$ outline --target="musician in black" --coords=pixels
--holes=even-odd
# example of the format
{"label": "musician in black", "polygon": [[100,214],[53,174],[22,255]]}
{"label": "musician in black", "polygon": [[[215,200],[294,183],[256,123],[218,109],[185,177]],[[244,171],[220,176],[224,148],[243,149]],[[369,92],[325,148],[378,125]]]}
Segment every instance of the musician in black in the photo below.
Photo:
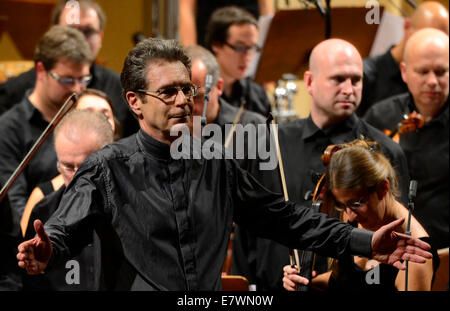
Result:
{"label": "musician in black", "polygon": [[[346,142],[363,137],[376,141],[380,144],[384,154],[391,160],[399,175],[402,202],[407,203],[408,172],[405,157],[400,147],[382,133],[357,117],[354,113],[360,102],[362,86],[362,61],[359,53],[354,46],[347,42],[340,40],[327,40],[316,46],[311,55],[309,68],[304,77],[306,88],[312,99],[311,113],[309,117],[281,125],[279,131],[279,139],[289,199],[302,204],[311,205],[311,199],[318,179],[325,170],[321,160],[321,156],[328,145]],[[289,252],[287,248],[274,242],[257,238],[243,228],[238,226],[236,230],[232,268],[233,273],[245,276],[261,290],[277,289],[282,291],[282,267],[289,263]],[[320,259],[316,267],[321,272],[328,269],[326,259]],[[281,192],[280,186],[275,190]]]}
{"label": "musician in black", "polygon": [[[324,205],[342,212],[343,219],[361,228],[375,230],[394,219],[404,218],[408,219],[409,210],[396,199],[400,195],[396,173],[389,161],[379,150],[379,144],[362,140],[356,140],[352,142],[335,146],[335,151],[330,153],[330,157],[325,159],[324,163],[327,167],[322,200]],[[312,280],[313,285],[318,279],[328,291],[403,291],[406,287],[405,283],[406,271],[400,271],[390,266],[355,256],[350,256],[339,259],[332,264],[332,271],[320,275]],[[434,258],[423,265],[409,264],[407,291],[430,291],[435,270],[440,262],[435,249],[433,249]],[[283,287],[293,292],[296,283],[305,283],[305,279],[298,275],[298,270],[288,265],[284,267]],[[421,224],[412,216],[408,230],[408,223],[404,222],[399,230],[403,232],[410,231],[411,235],[424,240],[430,242],[429,236]]]}
{"label": "musician in black", "polygon": [[[212,76],[211,90],[209,94],[209,100],[206,113],[207,124],[214,124],[220,126],[221,134],[220,136],[215,135],[211,137],[217,142],[224,145],[227,149],[233,151],[233,158],[237,159],[243,168],[251,172],[257,179],[264,178],[265,184],[277,181],[277,172],[273,169],[277,166],[275,150],[270,150],[270,137],[267,131],[265,118],[259,114],[248,110],[243,107],[236,107],[228,103],[221,95],[223,92],[223,79],[221,78],[219,66],[213,54],[206,49],[200,46],[188,46],[185,51],[192,61],[192,80],[194,84],[200,86],[198,95],[194,99],[194,116],[202,116],[205,103],[205,81],[207,73]],[[260,169],[260,163],[263,168],[267,167],[267,169]]]}
{"label": "musician in black", "polygon": [[243,9],[231,6],[221,8],[215,11],[209,20],[205,42],[207,47],[216,57],[219,64],[222,78],[224,82],[222,97],[228,102],[234,106],[239,107],[244,104],[246,109],[259,113],[264,116],[267,117],[271,109],[269,100],[263,87],[257,83],[253,81],[250,77],[246,77],[246,73],[255,54],[259,50],[258,41],[259,32],[257,20],[249,13]]}
{"label": "musician in black", "polygon": [[399,143],[407,156],[410,178],[418,181],[415,215],[425,228],[438,248],[444,248],[449,246],[449,210],[450,206],[449,197],[449,110],[449,40],[448,35],[438,30],[427,28],[419,31],[412,36],[406,46],[404,61],[401,66],[403,78],[410,92],[392,97],[374,105],[364,118],[367,122],[380,129],[388,129],[394,132],[398,131],[398,124],[414,111],[420,114],[424,123],[422,127],[413,127],[412,131],[399,135]]}
{"label": "musician in black", "polygon": [[428,27],[439,29],[449,34],[449,15],[447,9],[440,3],[436,1],[424,1],[418,7],[411,16],[404,19],[404,34],[401,41],[382,54],[366,58],[363,65],[364,69],[364,85],[361,103],[356,112],[358,116],[362,117],[372,105],[387,98],[409,91],[401,76],[400,67],[403,57],[405,46],[407,41],[412,34],[418,30]]}
{"label": "musician in black", "polygon": [[[36,84],[34,88],[27,93],[20,103],[16,105],[0,117],[0,163],[0,175],[4,180],[8,179],[19,165],[38,138],[46,128],[71,93],[77,93],[86,88],[92,78],[89,71],[92,60],[92,54],[86,39],[79,31],[67,26],[53,26],[40,40],[35,50]],[[56,156],[51,135],[43,143],[28,165],[15,182],[7,194],[11,205],[14,226],[19,227],[19,222],[29,196],[31,192],[39,183],[50,180],[58,174],[56,166]]]}
{"label": "musician in black", "polygon": [[[106,17],[104,12],[97,2],[90,0],[80,0],[76,2],[80,10],[78,15],[79,19],[75,20],[77,16],[75,7],[73,1],[61,0],[55,7],[52,13],[51,21],[53,25],[69,26],[77,29],[82,32],[90,46],[94,59],[97,58],[102,46],[106,22]],[[110,97],[118,120],[121,126],[123,136],[127,136],[134,133],[138,130],[138,126],[137,122],[129,110],[128,106],[121,93],[121,88],[119,76],[117,73],[101,65],[98,59],[90,64],[90,73],[92,77],[88,85],[89,88],[103,91]],[[25,95],[26,91],[34,87],[36,80],[36,68],[33,68],[28,71],[16,77],[10,78],[4,83],[0,85],[0,114],[10,108],[15,104],[20,102]]]}
{"label": "musician in black", "polygon": [[181,45],[174,40],[164,40],[151,38],[140,42],[127,56],[121,78],[127,100],[139,120],[141,130],[136,134],[109,145],[100,151],[93,153],[82,163],[63,196],[60,206],[45,225],[36,220],[34,226],[38,236],[19,245],[18,264],[29,273],[38,274],[73,255],[88,242],[94,230],[99,234],[102,251],[101,288],[109,289],[186,290],[219,290],[221,286],[221,272],[233,220],[245,224],[263,237],[272,238],[291,247],[309,247],[326,255],[340,257],[347,253],[375,258],[398,268],[405,268],[400,259],[422,262],[431,257],[428,244],[401,234],[394,234],[392,229],[402,222],[396,221],[374,233],[356,228],[291,202],[286,202],[281,195],[268,191],[232,159],[199,157],[197,148],[178,148],[199,144],[196,139],[187,134],[180,136],[180,131],[191,128],[193,99],[198,89],[190,80],[190,61]]}

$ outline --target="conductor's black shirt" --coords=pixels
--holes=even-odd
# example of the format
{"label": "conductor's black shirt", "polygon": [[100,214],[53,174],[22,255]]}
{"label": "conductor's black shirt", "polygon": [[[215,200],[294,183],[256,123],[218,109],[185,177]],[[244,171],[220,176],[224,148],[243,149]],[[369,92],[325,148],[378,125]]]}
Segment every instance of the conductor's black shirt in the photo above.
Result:
{"label": "conductor's black shirt", "polygon": [[[176,149],[177,143],[164,144],[141,132],[107,146],[103,149],[90,155],[79,168],[63,197],[60,205],[45,226],[53,245],[53,254],[49,266],[77,253],[88,242],[93,230],[97,230],[102,246],[102,263],[101,288],[111,289],[184,290],[219,290],[221,286],[221,273],[233,221],[246,224],[250,229],[264,237],[271,238],[287,245],[318,250],[330,256],[339,256],[353,251],[370,257],[372,234],[328,218],[321,214],[313,214],[310,209],[285,201],[281,195],[267,191],[233,160],[199,158],[198,149],[176,153],[171,147]],[[191,158],[183,159],[186,155]]]}

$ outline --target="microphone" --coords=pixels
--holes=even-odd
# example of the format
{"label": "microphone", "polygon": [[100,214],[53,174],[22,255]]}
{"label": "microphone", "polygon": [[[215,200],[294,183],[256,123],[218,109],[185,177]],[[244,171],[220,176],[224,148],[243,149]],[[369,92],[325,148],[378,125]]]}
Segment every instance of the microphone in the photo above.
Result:
{"label": "microphone", "polygon": [[203,111],[201,119],[201,122],[202,126],[206,125],[207,121],[206,115],[208,103],[209,103],[209,94],[212,88],[213,78],[211,74],[207,74],[205,81],[205,87],[204,104]]}
{"label": "microphone", "polygon": [[414,1],[410,0],[406,0],[411,7],[415,9],[417,8],[417,5]]}
{"label": "microphone", "polygon": [[324,9],[320,3],[319,0],[306,0],[306,1],[314,4],[322,16],[326,16],[326,13]]}
{"label": "microphone", "polygon": [[148,38],[141,32],[137,32],[133,34],[132,40],[135,45],[136,45],[140,42]]}
{"label": "microphone", "polygon": [[[409,198],[408,207],[408,216],[407,227],[405,231],[405,234],[411,236],[410,225],[411,227],[411,214],[414,209],[414,198],[416,197],[417,189],[417,181],[415,180],[411,180],[410,183],[409,187],[408,200]],[[408,291],[408,279],[409,267],[409,263],[410,262],[406,261],[405,282],[405,291]]]}
{"label": "microphone", "polygon": [[415,198],[416,197],[417,189],[417,181],[415,180],[411,180],[410,183],[409,187],[409,191],[408,198],[411,200]]}

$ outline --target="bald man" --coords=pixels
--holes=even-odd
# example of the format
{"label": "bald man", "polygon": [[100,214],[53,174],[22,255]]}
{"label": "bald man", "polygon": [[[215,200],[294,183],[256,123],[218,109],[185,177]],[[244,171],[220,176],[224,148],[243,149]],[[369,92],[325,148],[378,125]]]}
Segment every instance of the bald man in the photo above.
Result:
{"label": "bald man", "polygon": [[434,1],[426,1],[419,5],[410,18],[405,18],[404,23],[404,36],[400,42],[381,55],[367,58],[364,61],[364,85],[363,89],[362,100],[357,112],[358,116],[363,116],[372,105],[377,102],[408,91],[407,85],[403,82],[399,66],[402,61],[406,43],[411,35],[417,31],[424,28],[435,28],[449,34],[449,14],[447,10],[441,3]]}
{"label": "bald man", "polygon": [[[57,190],[48,194],[40,201],[34,207],[22,220],[26,229],[25,238],[30,240],[35,234],[33,224],[36,219],[46,222],[58,207],[65,190],[83,161],[92,153],[113,142],[113,131],[104,113],[81,110],[74,110],[67,115],[55,129],[54,142],[58,160],[57,164],[58,170],[61,174],[64,184]],[[82,250],[80,254],[56,266],[51,270],[47,271],[45,275],[33,276],[24,276],[24,290],[97,290],[99,285],[99,264],[101,255],[98,245],[98,238],[95,234],[85,238],[90,240],[90,244]]]}
{"label": "bald man", "polygon": [[411,132],[400,135],[399,143],[407,157],[411,178],[418,181],[418,187],[414,215],[422,224],[433,239],[437,248],[444,248],[449,246],[449,164],[448,160],[449,150],[449,40],[447,33],[431,28],[426,28],[415,33],[407,42],[403,60],[400,66],[403,79],[408,86],[409,92],[385,100],[374,105],[367,113],[364,119],[379,129],[385,129],[396,130],[399,122],[403,120],[404,116],[416,111],[422,115],[425,122],[423,127]]}
{"label": "bald man", "polygon": [[[309,70],[305,72],[304,77],[306,88],[311,97],[311,112],[309,117],[291,122],[285,125],[280,125],[279,132],[279,139],[289,199],[296,202],[310,206],[312,194],[319,178],[325,172],[325,168],[321,160],[321,156],[328,145],[348,142],[363,136],[380,144],[384,153],[396,168],[399,176],[402,193],[402,201],[406,202],[406,195],[408,179],[406,160],[401,148],[382,133],[357,117],[354,113],[360,103],[362,87],[362,60],[360,54],[353,45],[348,42],[338,39],[330,39],[318,44],[311,53]],[[288,248],[274,242],[257,238],[241,228],[237,228],[235,236],[232,273],[244,275],[261,290],[282,290],[283,265],[289,264]],[[316,269],[320,272],[325,272],[328,268],[325,258],[316,260]],[[280,188],[272,190],[281,192]]]}

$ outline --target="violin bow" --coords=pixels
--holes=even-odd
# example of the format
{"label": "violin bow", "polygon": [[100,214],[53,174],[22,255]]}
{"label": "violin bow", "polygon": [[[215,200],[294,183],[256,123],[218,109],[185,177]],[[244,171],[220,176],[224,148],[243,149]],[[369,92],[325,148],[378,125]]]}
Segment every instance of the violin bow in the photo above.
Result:
{"label": "violin bow", "polygon": [[[285,177],[284,169],[280,147],[277,128],[277,125],[271,114],[267,121],[272,127],[271,132],[274,138],[274,141],[277,153],[278,161],[279,172],[285,201],[288,201],[289,199]],[[292,268],[298,267],[299,271],[299,275],[303,276],[301,272],[302,271],[299,253],[298,249],[289,249],[290,264]],[[300,284],[296,284],[296,291],[307,291],[308,289],[307,285]],[[305,256],[305,250],[302,257],[303,260],[309,260]],[[302,261],[303,263],[306,261]],[[308,278],[309,280],[312,278]]]}
{"label": "violin bow", "polygon": [[19,176],[30,162],[34,155],[39,149],[61,120],[70,110],[76,102],[77,98],[76,94],[74,93],[68,97],[68,98],[60,109],[34,144],[18,166],[6,182],[0,192],[0,202],[3,200],[7,193],[10,189]]}

